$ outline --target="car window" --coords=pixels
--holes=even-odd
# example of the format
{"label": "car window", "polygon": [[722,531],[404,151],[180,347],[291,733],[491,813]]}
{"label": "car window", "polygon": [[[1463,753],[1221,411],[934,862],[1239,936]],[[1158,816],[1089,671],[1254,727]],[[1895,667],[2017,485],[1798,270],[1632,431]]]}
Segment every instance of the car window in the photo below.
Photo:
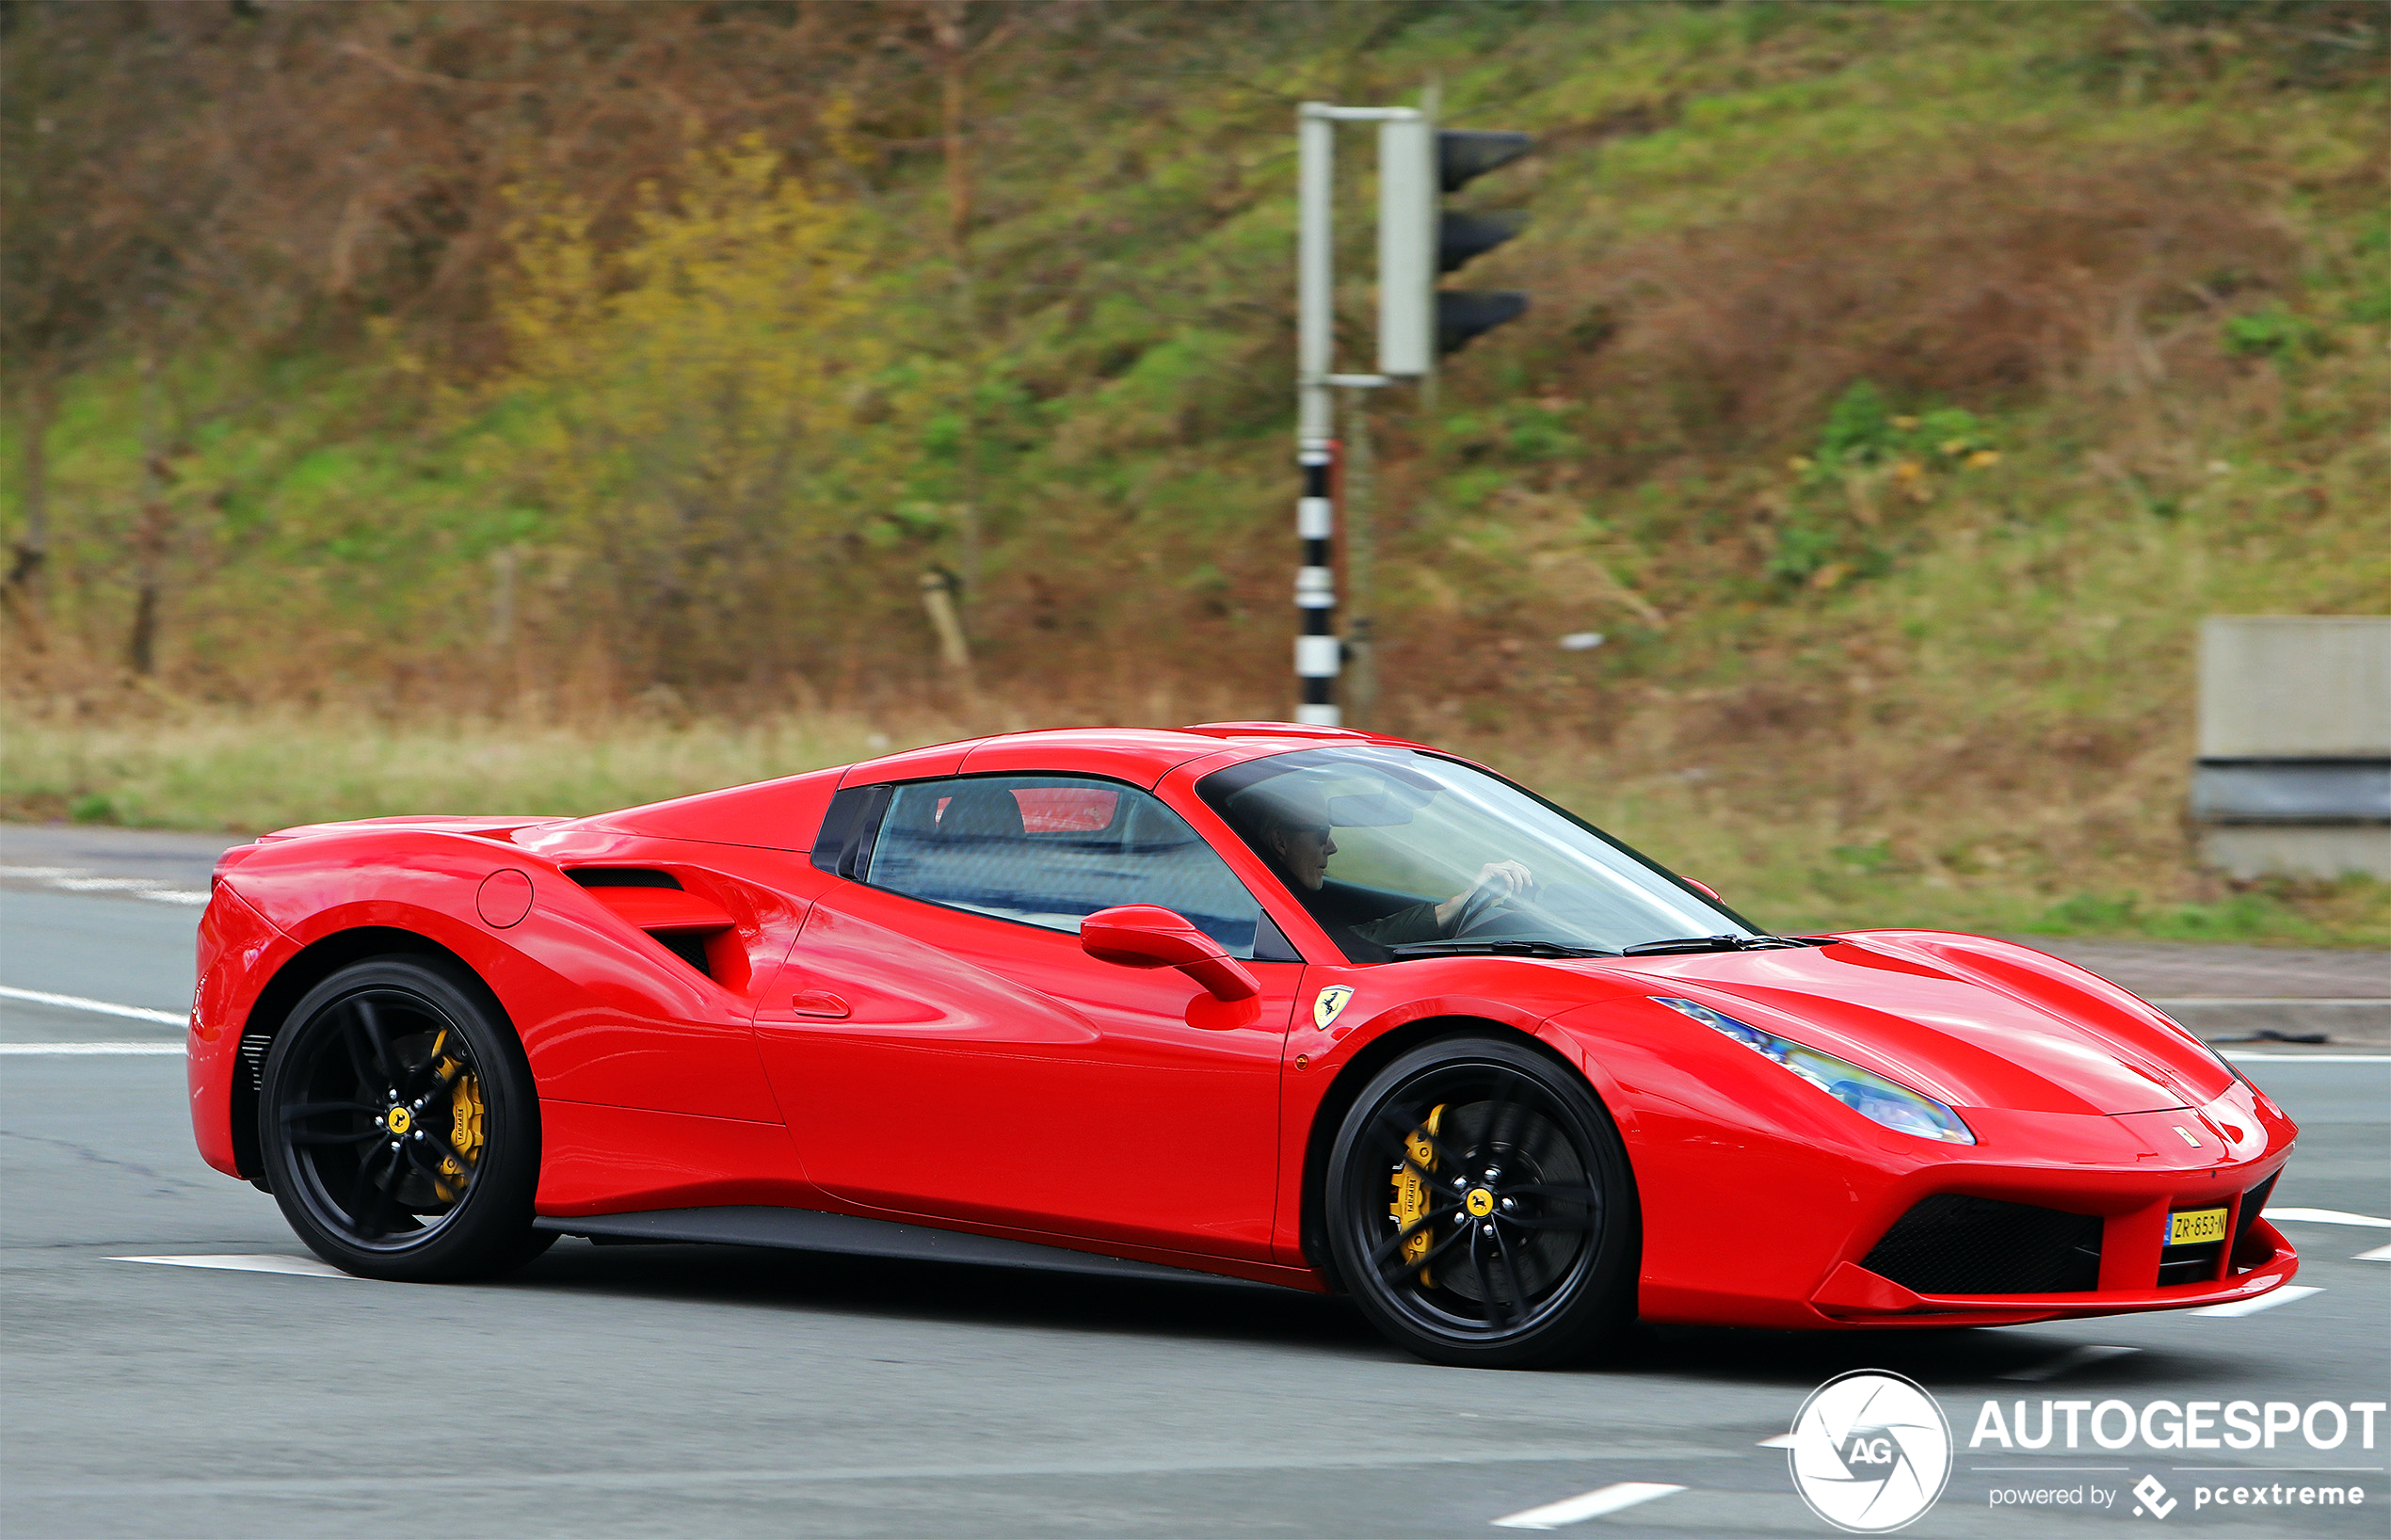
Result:
{"label": "car window", "polygon": [[1239,958],[1252,957],[1260,907],[1221,858],[1186,822],[1156,797],[1118,784],[1073,778],[1016,776],[964,778],[896,786],[873,844],[864,881],[888,890],[1000,918],[1076,934],[1084,916],[1119,904],[1158,905],[1177,911]]}
{"label": "car window", "polygon": [[[1280,754],[1223,769],[1198,782],[1196,792],[1239,833],[1354,961],[1382,960],[1396,945],[1462,939],[1542,941],[1599,951],[1683,937],[1757,934],[1738,916],[1687,888],[1665,871],[1561,810],[1492,775],[1436,756],[1379,746],[1340,746]],[[1489,890],[1487,875],[1501,868],[1522,879]]]}

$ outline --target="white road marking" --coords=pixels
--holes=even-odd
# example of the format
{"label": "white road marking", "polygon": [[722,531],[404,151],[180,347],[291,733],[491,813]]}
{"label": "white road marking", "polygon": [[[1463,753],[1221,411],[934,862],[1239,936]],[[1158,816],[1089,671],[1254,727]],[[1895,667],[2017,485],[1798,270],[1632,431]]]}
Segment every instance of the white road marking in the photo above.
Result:
{"label": "white road marking", "polygon": [[317,1259],[274,1255],[161,1255],[157,1256],[120,1256],[104,1259],[110,1260],[242,1272],[281,1274],[362,1281]]}
{"label": "white road marking", "polygon": [[2320,1287],[2285,1285],[2268,1293],[2250,1298],[2184,1311],[2186,1315],[2224,1318],[2243,1317],[2276,1307],[2324,1291]]}
{"label": "white road marking", "polygon": [[122,893],[150,901],[198,906],[207,905],[211,896],[207,890],[178,890],[161,886],[159,878],[94,877],[82,868],[0,865],[0,879],[30,880],[61,890],[79,892]]}
{"label": "white road marking", "polygon": [[2138,1352],[2138,1348],[2127,1346],[2099,1345],[2079,1345],[2045,1361],[1997,1376],[2002,1380],[2031,1382],[2048,1380],[2072,1370]]}
{"label": "white road marking", "polygon": [[175,1042],[97,1041],[93,1042],[0,1043],[0,1055],[78,1056],[183,1056],[185,1052],[185,1045]]}
{"label": "white road marking", "polygon": [[0,986],[0,998],[178,1026],[188,1026],[188,1015],[69,995]]}
{"label": "white road marking", "polygon": [[2391,1220],[2339,1211],[2305,1208],[2269,1208],[2261,1215],[2271,1221],[2289,1220],[2298,1222],[2336,1224],[2385,1228],[2391,1228]]}
{"label": "white road marking", "polygon": [[1549,1530],[1606,1515],[1684,1490],[1682,1485],[1664,1484],[1631,1482],[1612,1484],[1579,1496],[1506,1516],[1491,1521],[1495,1527]]}
{"label": "white road marking", "polygon": [[2356,1255],[2352,1259],[2366,1260],[2391,1261],[2391,1245],[2384,1245]]}
{"label": "white road marking", "polygon": [[2223,1051],[2223,1057],[2237,1062],[2260,1062],[2282,1063],[2303,1062],[2317,1064],[2391,1064],[2391,1055],[2344,1054],[2306,1054]]}
{"label": "white road marking", "polygon": [[425,1493],[455,1492],[477,1499],[492,1491],[560,1491],[580,1497],[593,1491],[647,1492],[714,1491],[730,1484],[807,1486],[883,1482],[920,1484],[968,1481],[1263,1472],[1396,1471],[1415,1474],[1424,1466],[1446,1466],[1475,1472],[1490,1465],[1597,1461],[1617,1456],[1616,1445],[1579,1446],[1536,1446],[1498,1453],[1476,1451],[1392,1456],[1383,1448],[1356,1454],[1233,1458],[1192,1456],[971,1463],[953,1462],[875,1465],[819,1462],[794,1468],[725,1469],[682,1465],[669,1469],[625,1469],[617,1466],[530,1472],[513,1468],[444,1475],[411,1468],[364,1476],[238,1478],[214,1472],[202,1478],[83,1480],[36,1484],[21,1472],[12,1472],[9,1498],[20,1502],[29,1494],[48,1498],[98,1498],[119,1503],[130,1495],[221,1500],[229,1497],[258,1496],[291,1503],[309,1499],[324,1501],[362,1495],[419,1501]]}
{"label": "white road marking", "polygon": [[1759,1441],[1756,1447],[1773,1449],[1789,1449],[1794,1447],[1797,1441],[1796,1436],[1790,1433]]}

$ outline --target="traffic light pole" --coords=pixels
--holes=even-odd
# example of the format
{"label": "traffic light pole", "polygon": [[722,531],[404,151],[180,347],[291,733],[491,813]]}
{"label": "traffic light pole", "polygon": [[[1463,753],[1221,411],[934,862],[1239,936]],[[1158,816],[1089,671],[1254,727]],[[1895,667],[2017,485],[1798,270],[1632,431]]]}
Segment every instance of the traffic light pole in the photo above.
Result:
{"label": "traffic light pole", "polygon": [[1293,656],[1300,693],[1295,719],[1304,724],[1336,727],[1342,723],[1336,694],[1344,651],[1336,626],[1337,599],[1332,556],[1335,531],[1333,390],[1340,386],[1367,389],[1392,383],[1389,376],[1333,374],[1334,277],[1333,210],[1336,124],[1341,121],[1418,121],[1421,114],[1413,108],[1350,108],[1308,102],[1299,107],[1298,353],[1297,457],[1301,478],[1296,524],[1302,555],[1294,592],[1300,625]]}
{"label": "traffic light pole", "polygon": [[1297,456],[1301,476],[1296,525],[1302,553],[1294,591],[1300,627],[1293,657],[1300,695],[1295,717],[1304,723],[1335,727],[1341,722],[1334,693],[1342,651],[1335,631],[1336,597],[1331,555],[1335,523],[1333,497],[1333,407],[1327,377],[1332,352],[1334,260],[1332,216],[1335,122],[1308,103],[1299,115],[1298,385]]}
{"label": "traffic light pole", "polygon": [[[1334,389],[1347,387],[1355,428],[1353,492],[1366,494],[1367,391],[1410,378],[1432,390],[1437,357],[1525,313],[1526,295],[1440,289],[1439,278],[1517,234],[1524,214],[1447,211],[1439,198],[1530,152],[1530,136],[1513,131],[1439,130],[1436,93],[1432,86],[1423,107],[1345,107],[1309,102],[1299,105],[1297,457],[1302,478],[1296,527],[1302,553],[1294,593],[1300,619],[1294,660],[1300,693],[1297,720],[1310,725],[1341,726],[1337,688],[1346,656],[1337,624]],[[1378,372],[1368,375],[1334,373],[1334,207],[1336,128],[1342,121],[1378,124]],[[1368,589],[1370,533],[1357,521],[1349,546],[1359,610],[1349,625],[1360,668],[1356,704],[1367,714],[1375,681],[1365,651],[1372,644]]]}

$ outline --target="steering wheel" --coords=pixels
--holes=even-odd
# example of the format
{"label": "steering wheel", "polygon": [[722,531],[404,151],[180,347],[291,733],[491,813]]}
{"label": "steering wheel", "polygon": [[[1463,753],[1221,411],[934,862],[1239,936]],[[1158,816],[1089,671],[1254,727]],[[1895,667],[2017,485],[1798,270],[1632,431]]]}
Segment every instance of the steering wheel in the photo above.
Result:
{"label": "steering wheel", "polygon": [[1456,916],[1452,934],[1454,938],[1465,938],[1498,916],[1499,912],[1506,906],[1509,898],[1488,886],[1482,886],[1470,894]]}

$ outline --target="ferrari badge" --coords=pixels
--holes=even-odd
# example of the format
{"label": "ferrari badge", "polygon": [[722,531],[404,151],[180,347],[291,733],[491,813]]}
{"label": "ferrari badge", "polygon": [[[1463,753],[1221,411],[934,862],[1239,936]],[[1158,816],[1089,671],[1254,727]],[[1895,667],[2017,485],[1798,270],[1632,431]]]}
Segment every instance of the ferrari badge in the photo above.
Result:
{"label": "ferrari badge", "polygon": [[1334,986],[1323,989],[1315,1000],[1313,1015],[1316,1025],[1320,1030],[1325,1030],[1332,1025],[1356,992],[1351,987]]}

